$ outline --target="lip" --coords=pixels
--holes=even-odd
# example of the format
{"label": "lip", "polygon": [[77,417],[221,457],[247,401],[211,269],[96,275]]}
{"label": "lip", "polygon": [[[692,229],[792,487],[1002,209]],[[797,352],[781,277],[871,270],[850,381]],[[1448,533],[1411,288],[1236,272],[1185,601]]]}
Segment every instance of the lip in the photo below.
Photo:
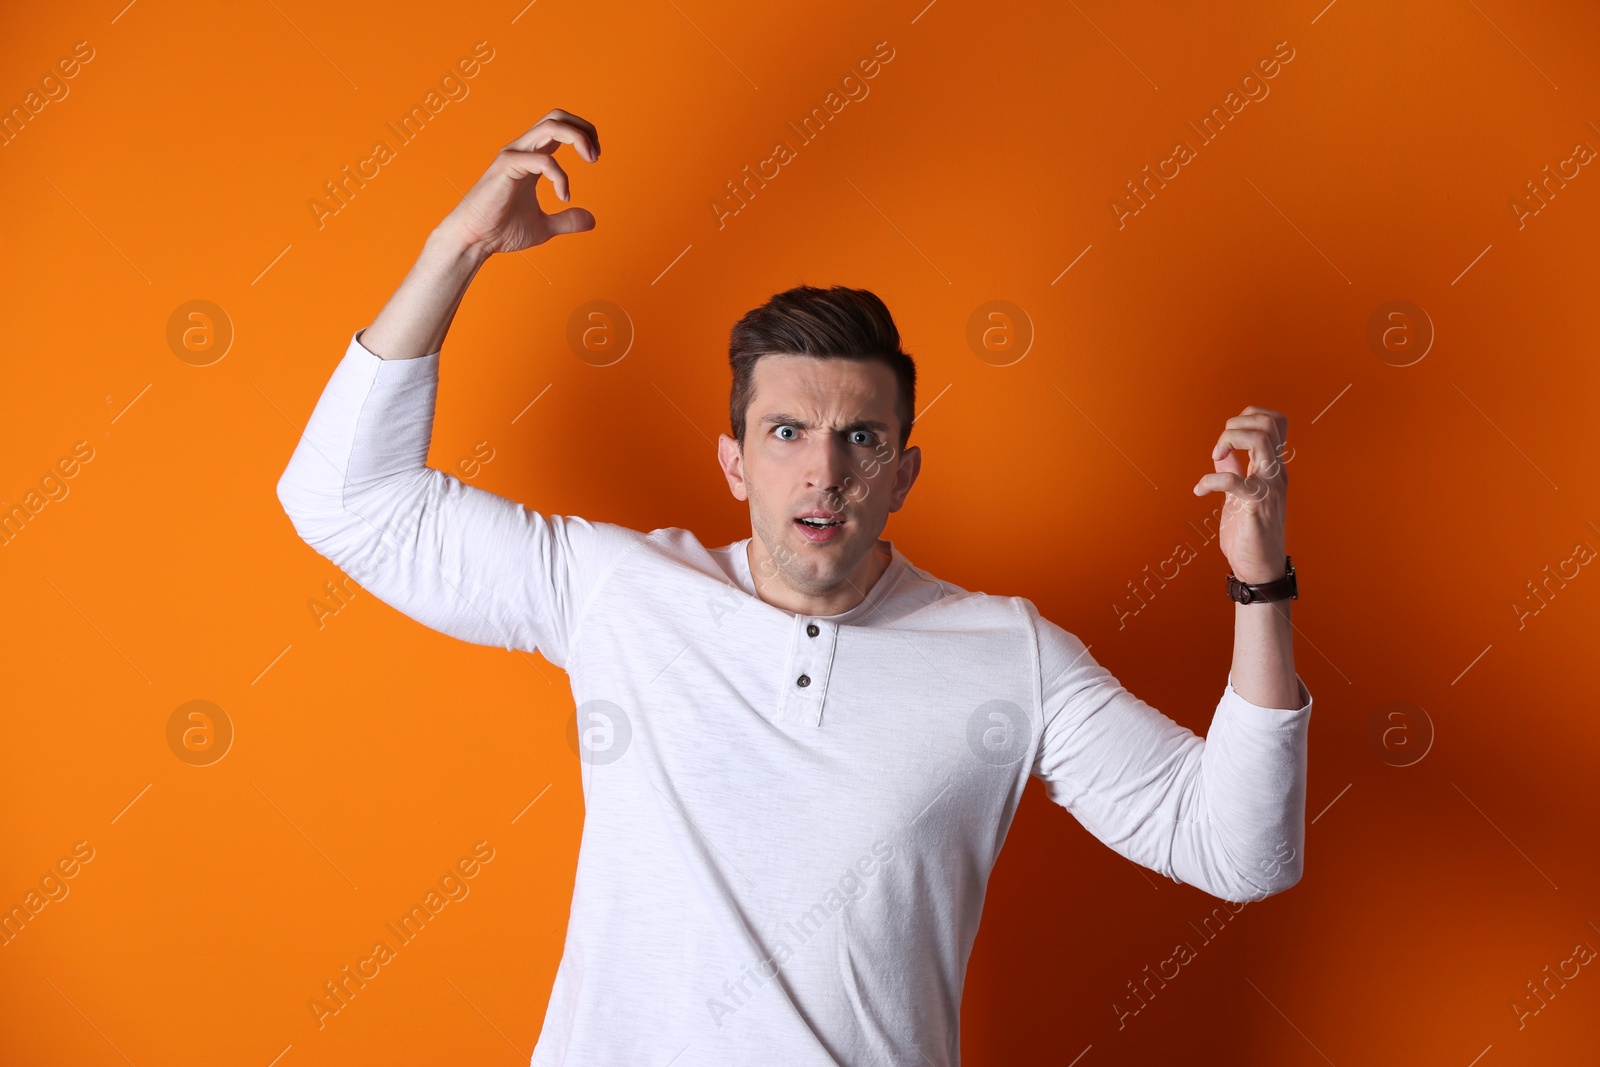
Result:
{"label": "lip", "polygon": [[[828,543],[841,537],[848,522],[840,514],[821,509],[813,509],[796,515],[791,522],[807,541],[813,543]],[[823,518],[838,521],[837,525],[818,530],[798,521],[803,518]]]}

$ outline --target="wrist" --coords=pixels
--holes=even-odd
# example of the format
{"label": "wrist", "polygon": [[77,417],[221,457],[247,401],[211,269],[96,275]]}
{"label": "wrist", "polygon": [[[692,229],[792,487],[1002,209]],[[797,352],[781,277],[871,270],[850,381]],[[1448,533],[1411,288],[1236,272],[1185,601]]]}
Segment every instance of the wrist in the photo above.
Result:
{"label": "wrist", "polygon": [[457,231],[440,228],[429,234],[415,263],[382,310],[362,334],[361,343],[381,359],[415,358],[438,353],[462,298],[488,254],[482,247],[460,240]]}
{"label": "wrist", "polygon": [[464,265],[474,273],[493,254],[482,241],[469,238],[446,220],[429,233],[424,245],[425,253],[443,260]]}
{"label": "wrist", "polygon": [[1227,591],[1229,598],[1242,605],[1283,601],[1295,599],[1298,595],[1297,577],[1291,557],[1286,555],[1283,566],[1275,578],[1268,576],[1269,568],[1258,564],[1246,565],[1246,574],[1240,575],[1230,569],[1227,581]]}
{"label": "wrist", "polygon": [[1259,565],[1243,568],[1231,568],[1230,573],[1240,581],[1248,584],[1257,585],[1279,580],[1285,577],[1287,572],[1287,564],[1281,563],[1275,567],[1267,565]]}

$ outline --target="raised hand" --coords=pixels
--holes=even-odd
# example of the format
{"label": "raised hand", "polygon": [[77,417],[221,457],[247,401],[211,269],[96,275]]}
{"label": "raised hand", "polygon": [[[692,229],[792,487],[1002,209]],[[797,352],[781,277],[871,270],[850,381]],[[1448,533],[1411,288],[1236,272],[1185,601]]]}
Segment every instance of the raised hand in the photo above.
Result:
{"label": "raised hand", "polygon": [[593,230],[596,218],[586,208],[574,207],[548,214],[538,204],[536,192],[539,175],[549,178],[561,200],[570,201],[569,177],[553,156],[562,143],[572,144],[585,161],[595,162],[601,152],[594,124],[564,110],[554,109],[499,152],[487,170],[440,225],[442,229],[453,231],[465,244],[489,253],[517,251],[540,244],[559,234]]}
{"label": "raised hand", "polygon": [[[1253,405],[1228,421],[1211,454],[1216,472],[1203,476],[1193,489],[1198,497],[1217,490],[1227,494],[1219,529],[1219,545],[1238,579],[1256,585],[1283,577],[1285,572],[1287,460],[1285,456],[1287,417],[1279,412]],[[1242,468],[1234,449],[1245,451],[1249,458],[1249,470]]]}

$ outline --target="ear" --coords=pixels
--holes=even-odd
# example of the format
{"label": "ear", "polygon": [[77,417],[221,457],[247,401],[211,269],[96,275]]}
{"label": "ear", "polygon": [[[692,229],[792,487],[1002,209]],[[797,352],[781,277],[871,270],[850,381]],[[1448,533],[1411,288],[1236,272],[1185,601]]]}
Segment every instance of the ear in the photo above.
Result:
{"label": "ear", "polygon": [[896,470],[895,480],[891,490],[889,512],[899,511],[920,471],[920,461],[921,455],[919,446],[908,446],[902,454]]}
{"label": "ear", "polygon": [[743,456],[737,442],[728,434],[720,434],[718,442],[718,461],[728,482],[731,493],[737,499],[742,501],[748,499],[743,466]]}

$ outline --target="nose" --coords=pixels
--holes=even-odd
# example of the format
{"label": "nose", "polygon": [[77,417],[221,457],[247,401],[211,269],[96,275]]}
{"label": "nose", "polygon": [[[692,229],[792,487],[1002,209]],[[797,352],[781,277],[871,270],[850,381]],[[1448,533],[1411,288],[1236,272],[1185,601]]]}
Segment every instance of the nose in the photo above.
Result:
{"label": "nose", "polygon": [[859,480],[852,466],[849,448],[844,435],[835,433],[817,434],[807,449],[806,484],[809,489],[821,489],[829,498],[828,507],[839,507],[844,498],[852,496]]}

